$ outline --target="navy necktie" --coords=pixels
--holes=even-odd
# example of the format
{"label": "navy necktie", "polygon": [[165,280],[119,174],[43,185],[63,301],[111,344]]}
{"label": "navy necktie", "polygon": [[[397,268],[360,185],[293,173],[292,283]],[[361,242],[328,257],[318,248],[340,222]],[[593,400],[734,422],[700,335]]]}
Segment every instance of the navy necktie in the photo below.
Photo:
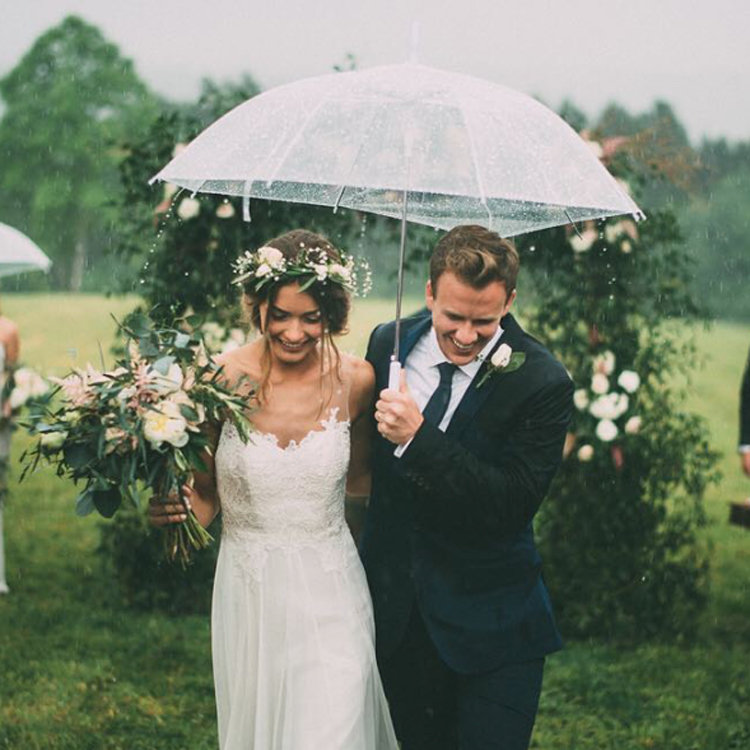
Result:
{"label": "navy necktie", "polygon": [[447,410],[451,398],[452,378],[458,365],[448,362],[444,362],[438,365],[438,369],[440,373],[440,382],[430,398],[422,413],[425,420],[436,426],[439,426]]}

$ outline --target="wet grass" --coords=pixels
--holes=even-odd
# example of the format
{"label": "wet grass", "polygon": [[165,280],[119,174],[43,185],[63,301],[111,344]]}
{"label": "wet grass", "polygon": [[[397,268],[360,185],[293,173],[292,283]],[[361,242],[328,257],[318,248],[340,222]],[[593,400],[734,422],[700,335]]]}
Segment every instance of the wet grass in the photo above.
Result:
{"label": "wet grass", "polygon": [[[11,596],[0,598],[0,748],[59,750],[117,749],[138,750],[200,750],[217,747],[210,656],[209,621],[203,616],[178,617],[133,612],[114,605],[94,550],[98,541],[97,520],[76,518],[72,513],[73,487],[42,471],[14,488],[5,515],[6,548]],[[708,418],[714,446],[723,451],[724,480],[706,498],[711,525],[704,531],[713,543],[712,597],[694,643],[654,643],[626,650],[607,643],[569,642],[566,650],[550,659],[533,746],[540,750],[634,750],[645,748],[684,750],[730,750],[750,747],[750,532],[727,525],[728,502],[750,494],[750,482],[740,474],[736,448],[738,386],[750,338],[750,327],[719,325],[712,332],[699,334],[699,346],[707,361],[691,385],[690,407]],[[71,365],[99,360],[97,339],[106,353],[114,325],[107,313],[124,314],[136,301],[92,296],[4,295],[2,310],[21,325],[24,362],[60,374]],[[372,325],[393,315],[392,303],[369,301],[358,305],[350,337],[341,341],[344,349],[362,352]],[[18,432],[14,440],[14,458],[19,456],[27,440]]]}

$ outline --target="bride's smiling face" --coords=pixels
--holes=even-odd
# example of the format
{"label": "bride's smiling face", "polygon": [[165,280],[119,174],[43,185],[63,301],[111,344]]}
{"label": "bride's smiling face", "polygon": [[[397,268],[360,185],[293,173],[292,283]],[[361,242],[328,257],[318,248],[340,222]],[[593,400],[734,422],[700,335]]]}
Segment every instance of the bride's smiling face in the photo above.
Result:
{"label": "bride's smiling face", "polygon": [[260,308],[261,320],[266,321],[268,339],[273,356],[279,361],[288,364],[300,363],[313,353],[324,332],[324,324],[321,310],[311,295],[300,291],[299,283],[291,283],[280,288],[273,301],[263,303]]}

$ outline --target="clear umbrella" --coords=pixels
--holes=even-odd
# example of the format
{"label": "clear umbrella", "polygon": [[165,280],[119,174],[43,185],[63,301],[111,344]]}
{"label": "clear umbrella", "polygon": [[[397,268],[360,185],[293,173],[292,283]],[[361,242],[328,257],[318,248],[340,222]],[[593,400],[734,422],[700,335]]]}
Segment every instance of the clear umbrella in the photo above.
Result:
{"label": "clear umbrella", "polygon": [[37,270],[48,271],[51,265],[51,261],[48,257],[34,242],[21,232],[5,224],[0,223],[0,276],[7,276]]}
{"label": "clear umbrella", "polygon": [[[507,237],[549,227],[622,214],[643,218],[642,212],[573,129],[548,108],[528,96],[498,84],[413,63],[315,77],[275,88],[242,103],[205,130],[152,179],[174,183],[191,191],[242,196],[247,220],[250,197],[356,209],[402,219],[401,265],[403,269],[405,221],[446,229],[462,224],[477,222]],[[403,279],[400,273],[398,318]]]}

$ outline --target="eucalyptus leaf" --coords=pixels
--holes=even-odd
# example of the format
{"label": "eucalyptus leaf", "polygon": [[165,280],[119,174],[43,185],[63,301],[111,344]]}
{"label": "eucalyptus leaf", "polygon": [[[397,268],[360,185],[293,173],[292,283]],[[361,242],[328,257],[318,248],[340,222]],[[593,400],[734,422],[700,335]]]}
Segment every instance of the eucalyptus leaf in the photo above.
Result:
{"label": "eucalyptus leaf", "polygon": [[91,491],[87,489],[80,493],[76,500],[75,510],[75,514],[80,517],[84,517],[91,514],[96,510],[96,506],[94,504]]}

